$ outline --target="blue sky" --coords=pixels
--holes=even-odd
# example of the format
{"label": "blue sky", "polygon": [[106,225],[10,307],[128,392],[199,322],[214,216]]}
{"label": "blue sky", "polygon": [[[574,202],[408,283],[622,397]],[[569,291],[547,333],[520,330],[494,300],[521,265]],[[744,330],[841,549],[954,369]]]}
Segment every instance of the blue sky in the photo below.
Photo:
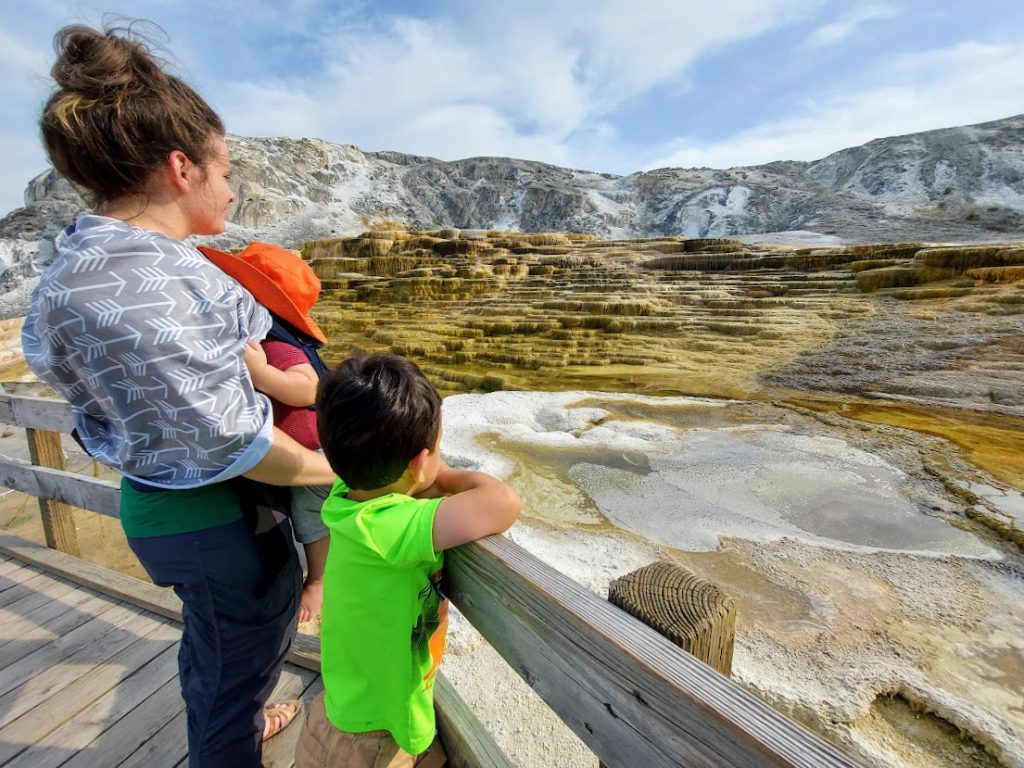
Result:
{"label": "blue sky", "polygon": [[156,21],[167,35],[163,45],[181,73],[221,112],[230,132],[250,136],[318,137],[371,150],[393,150],[450,159],[483,155],[512,156],[613,173],[667,166],[728,167],[788,159],[811,160],[870,139],[995,119],[1024,112],[1024,4],[1018,0],[833,2],[818,0],[525,0],[512,3],[448,0],[361,2],[341,0],[141,0],[100,5],[62,0],[6,0],[0,7],[0,96],[4,105],[0,136],[5,161],[0,186],[0,214],[20,205],[27,181],[47,167],[37,136],[36,115],[47,94],[52,34],[65,23],[99,24],[107,12]]}

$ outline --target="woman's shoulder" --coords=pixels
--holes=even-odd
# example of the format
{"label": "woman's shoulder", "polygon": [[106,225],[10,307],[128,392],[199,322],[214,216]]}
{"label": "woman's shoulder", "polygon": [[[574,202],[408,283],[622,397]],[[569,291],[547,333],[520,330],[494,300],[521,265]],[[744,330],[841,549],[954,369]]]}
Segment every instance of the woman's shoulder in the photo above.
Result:
{"label": "woman's shoulder", "polygon": [[[111,258],[134,262],[128,266],[158,270],[165,277],[205,277],[207,281],[213,279],[233,287],[234,282],[209,261],[194,245],[168,236],[159,232],[143,229],[123,220],[90,213],[80,216],[56,237],[55,245],[62,257],[70,262],[83,261],[102,262],[109,267]],[[104,269],[97,262],[96,269]]]}
{"label": "woman's shoulder", "polygon": [[78,253],[89,256],[104,253],[110,255],[145,255],[157,253],[175,253],[188,254],[202,260],[202,255],[196,248],[158,232],[143,229],[123,220],[90,213],[81,215],[58,235],[56,242],[58,250],[71,254]]}

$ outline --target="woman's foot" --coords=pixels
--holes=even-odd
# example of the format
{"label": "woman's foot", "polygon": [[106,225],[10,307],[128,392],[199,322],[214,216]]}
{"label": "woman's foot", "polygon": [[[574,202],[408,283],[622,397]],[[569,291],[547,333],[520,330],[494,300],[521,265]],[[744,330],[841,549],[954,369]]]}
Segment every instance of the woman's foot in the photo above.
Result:
{"label": "woman's foot", "polygon": [[300,624],[311,620],[321,612],[323,597],[323,579],[307,580],[304,585],[301,593],[298,620]]}
{"label": "woman's foot", "polygon": [[294,720],[296,716],[301,710],[301,700],[286,700],[281,702],[266,705],[264,709],[265,723],[262,740],[266,741],[279,733]]}

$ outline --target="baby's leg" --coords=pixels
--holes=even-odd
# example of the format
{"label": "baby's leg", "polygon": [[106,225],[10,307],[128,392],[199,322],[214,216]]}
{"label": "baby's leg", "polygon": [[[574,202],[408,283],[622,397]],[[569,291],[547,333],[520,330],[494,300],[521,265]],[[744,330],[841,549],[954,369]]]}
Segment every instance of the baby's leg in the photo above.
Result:
{"label": "baby's leg", "polygon": [[322,603],[324,567],[329,547],[329,535],[320,515],[320,509],[330,490],[330,486],[293,487],[291,508],[293,525],[297,539],[304,547],[307,563],[307,573],[300,599],[299,618],[300,623],[311,620],[320,612]]}
{"label": "baby's leg", "polygon": [[299,619],[300,623],[310,620],[321,611],[323,595],[323,581],[324,569],[329,546],[329,535],[315,541],[305,543],[304,547],[308,568],[300,599]]}

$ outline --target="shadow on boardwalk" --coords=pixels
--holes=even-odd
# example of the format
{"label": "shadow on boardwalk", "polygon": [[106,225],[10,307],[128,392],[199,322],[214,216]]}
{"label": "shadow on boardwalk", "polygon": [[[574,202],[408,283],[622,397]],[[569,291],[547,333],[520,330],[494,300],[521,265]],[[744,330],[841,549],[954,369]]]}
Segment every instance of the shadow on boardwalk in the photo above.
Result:
{"label": "shadow on boardwalk", "polygon": [[[155,613],[77,585],[11,558],[0,559],[0,765],[29,768],[119,766],[178,766],[186,763],[185,714],[177,677],[178,624]],[[310,699],[321,689],[318,676],[313,672],[288,664],[274,696]],[[298,728],[292,727],[266,745],[263,759],[268,768],[290,768]]]}

